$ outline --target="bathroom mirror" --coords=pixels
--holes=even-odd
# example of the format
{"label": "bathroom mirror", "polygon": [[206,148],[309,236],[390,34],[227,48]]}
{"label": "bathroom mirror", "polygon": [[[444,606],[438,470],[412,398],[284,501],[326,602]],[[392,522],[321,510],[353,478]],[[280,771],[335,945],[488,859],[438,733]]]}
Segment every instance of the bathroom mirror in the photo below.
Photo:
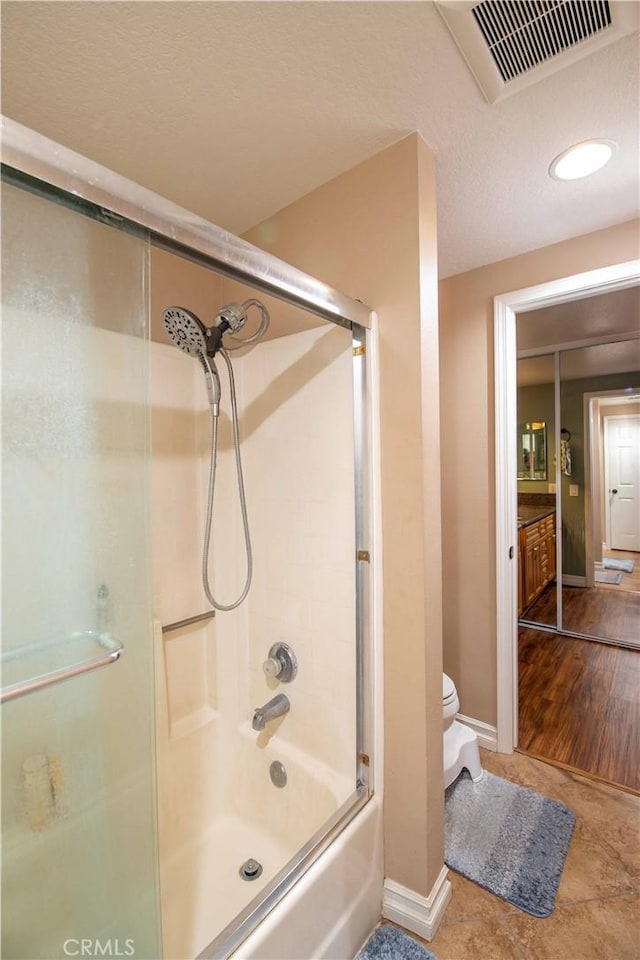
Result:
{"label": "bathroom mirror", "polygon": [[519,423],[518,432],[518,480],[547,480],[546,443],[546,424],[543,420]]}

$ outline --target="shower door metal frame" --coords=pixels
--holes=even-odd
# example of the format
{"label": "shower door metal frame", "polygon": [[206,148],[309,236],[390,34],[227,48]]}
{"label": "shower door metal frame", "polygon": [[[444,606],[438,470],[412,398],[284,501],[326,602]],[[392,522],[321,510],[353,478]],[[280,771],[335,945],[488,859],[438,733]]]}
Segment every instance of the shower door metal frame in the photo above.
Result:
{"label": "shower door metal frame", "polygon": [[105,218],[116,226],[119,220],[139,225],[149,231],[153,245],[164,247],[192,260],[211,266],[237,280],[250,282],[254,287],[346,327],[356,323],[368,329],[371,325],[371,309],[362,303],[140,185],[6,117],[1,116],[2,164],[104,212]]}
{"label": "shower door metal frame", "polygon": [[367,389],[367,332],[372,326],[372,311],[368,306],[133,182],[2,115],[0,129],[2,141],[2,175],[9,183],[77,208],[77,212],[119,229],[145,232],[152,246],[160,247],[304,309],[353,332],[354,493],[355,511],[356,729],[355,790],[330,819],[246,908],[199,954],[198,960],[223,960],[231,955],[277,904],[373,796],[373,728],[372,573],[371,476],[369,396]]}

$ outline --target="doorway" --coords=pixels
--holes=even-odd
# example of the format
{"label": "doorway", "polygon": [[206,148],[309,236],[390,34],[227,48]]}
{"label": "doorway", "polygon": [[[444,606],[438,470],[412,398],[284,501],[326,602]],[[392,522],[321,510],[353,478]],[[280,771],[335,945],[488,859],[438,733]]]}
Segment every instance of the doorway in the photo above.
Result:
{"label": "doorway", "polygon": [[[540,439],[547,433],[554,439],[549,445],[540,440],[541,455],[535,473],[518,471],[519,571],[526,586],[519,607],[518,651],[519,711],[518,750],[531,756],[559,764],[628,789],[640,791],[640,593],[630,587],[639,553],[612,549],[612,545],[632,547],[638,525],[636,488],[637,454],[632,416],[640,391],[640,341],[636,339],[555,351],[553,355],[518,359],[518,448],[533,445],[526,429],[535,425]],[[637,316],[639,287],[590,299],[589,310],[626,306],[629,292]],[[527,323],[558,315],[555,307],[525,315],[525,335]],[[587,562],[587,514],[592,513],[592,558]],[[586,302],[571,304],[573,316],[579,320]],[[624,310],[618,310],[620,333],[624,334]],[[558,541],[556,574],[552,545]],[[559,422],[560,447],[554,446]],[[621,493],[621,515],[615,515]]]}
{"label": "doorway", "polygon": [[[512,752],[518,741],[518,565],[517,561],[518,527],[517,478],[518,462],[515,438],[517,434],[517,362],[516,317],[549,306],[563,304],[637,286],[640,282],[640,261],[635,260],[495,297],[494,307],[495,359],[496,483],[496,541],[497,555],[496,572],[497,594],[497,747],[502,752]],[[558,346],[565,350],[576,350],[638,338],[637,317],[629,317],[630,334],[621,338],[619,334],[602,334],[596,344],[579,339],[559,343],[548,342],[546,353],[559,353]],[[558,408],[554,424],[555,446],[560,449],[561,425]],[[562,571],[562,537],[556,538],[556,563],[558,571]],[[562,500],[561,502],[556,523],[562,524]],[[561,606],[564,585],[558,594]]]}

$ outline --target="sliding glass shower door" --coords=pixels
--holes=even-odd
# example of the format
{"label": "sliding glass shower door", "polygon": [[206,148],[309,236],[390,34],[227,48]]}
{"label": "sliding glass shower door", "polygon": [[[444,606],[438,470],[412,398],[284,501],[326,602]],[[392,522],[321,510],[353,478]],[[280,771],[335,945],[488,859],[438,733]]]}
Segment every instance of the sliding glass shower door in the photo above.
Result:
{"label": "sliding glass shower door", "polygon": [[122,956],[157,959],[161,954],[158,913],[152,687],[153,679],[148,535],[149,469],[147,241],[96,222],[43,197],[2,184],[3,441],[2,782],[2,956],[16,960],[86,956]]}
{"label": "sliding glass shower door", "polygon": [[[298,272],[227,235],[143,191],[140,207],[131,199],[138,189],[55,145],[44,150],[15,130],[18,167],[3,167],[3,456],[2,841],[2,955],[13,960],[103,956],[174,960],[231,955],[372,797],[372,765],[369,632],[371,587],[368,460],[366,308]],[[273,322],[263,342],[237,348],[219,411],[220,442],[211,538],[205,533],[213,428],[200,365],[168,342],[160,320],[167,305],[184,304],[212,322],[210,311],[263,297]],[[217,596],[232,597],[247,565],[254,569],[250,595],[241,606],[216,603],[201,586],[200,567],[204,542]],[[238,408],[253,552],[241,534],[239,460],[230,423]],[[154,589],[150,577],[150,529],[153,533]],[[194,284],[185,264],[207,275]]]}

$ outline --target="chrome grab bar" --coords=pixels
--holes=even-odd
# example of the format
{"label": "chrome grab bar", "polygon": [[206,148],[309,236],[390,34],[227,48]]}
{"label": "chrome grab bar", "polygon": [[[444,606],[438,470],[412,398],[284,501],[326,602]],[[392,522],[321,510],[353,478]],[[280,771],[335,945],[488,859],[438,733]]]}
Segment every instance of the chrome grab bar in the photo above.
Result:
{"label": "chrome grab bar", "polygon": [[[37,675],[5,686],[0,689],[0,703],[4,703],[74,677],[90,672],[115,662],[120,659],[124,652],[124,646],[110,638],[89,632],[73,635],[69,640],[80,640],[88,639],[106,649],[105,654],[84,659],[71,665]],[[44,643],[7,652],[2,657],[3,665],[12,661],[18,661],[28,656],[61,646],[64,641],[50,641]],[[210,619],[215,616],[215,611],[211,610],[199,615],[181,620],[162,627],[162,633],[171,632],[194,623]]]}
{"label": "chrome grab bar", "polygon": [[186,626],[215,617],[215,609],[195,616],[187,618],[162,626],[162,633],[166,633],[174,631]]}
{"label": "chrome grab bar", "polygon": [[[4,686],[0,691],[0,703],[6,702],[108,665],[120,659],[124,652],[124,646],[116,641],[87,632],[74,635],[69,639],[74,640],[90,639],[108,651],[101,655],[88,658],[64,667]],[[60,646],[64,641],[54,641],[9,652],[3,656],[3,661],[18,661],[24,657]]]}

